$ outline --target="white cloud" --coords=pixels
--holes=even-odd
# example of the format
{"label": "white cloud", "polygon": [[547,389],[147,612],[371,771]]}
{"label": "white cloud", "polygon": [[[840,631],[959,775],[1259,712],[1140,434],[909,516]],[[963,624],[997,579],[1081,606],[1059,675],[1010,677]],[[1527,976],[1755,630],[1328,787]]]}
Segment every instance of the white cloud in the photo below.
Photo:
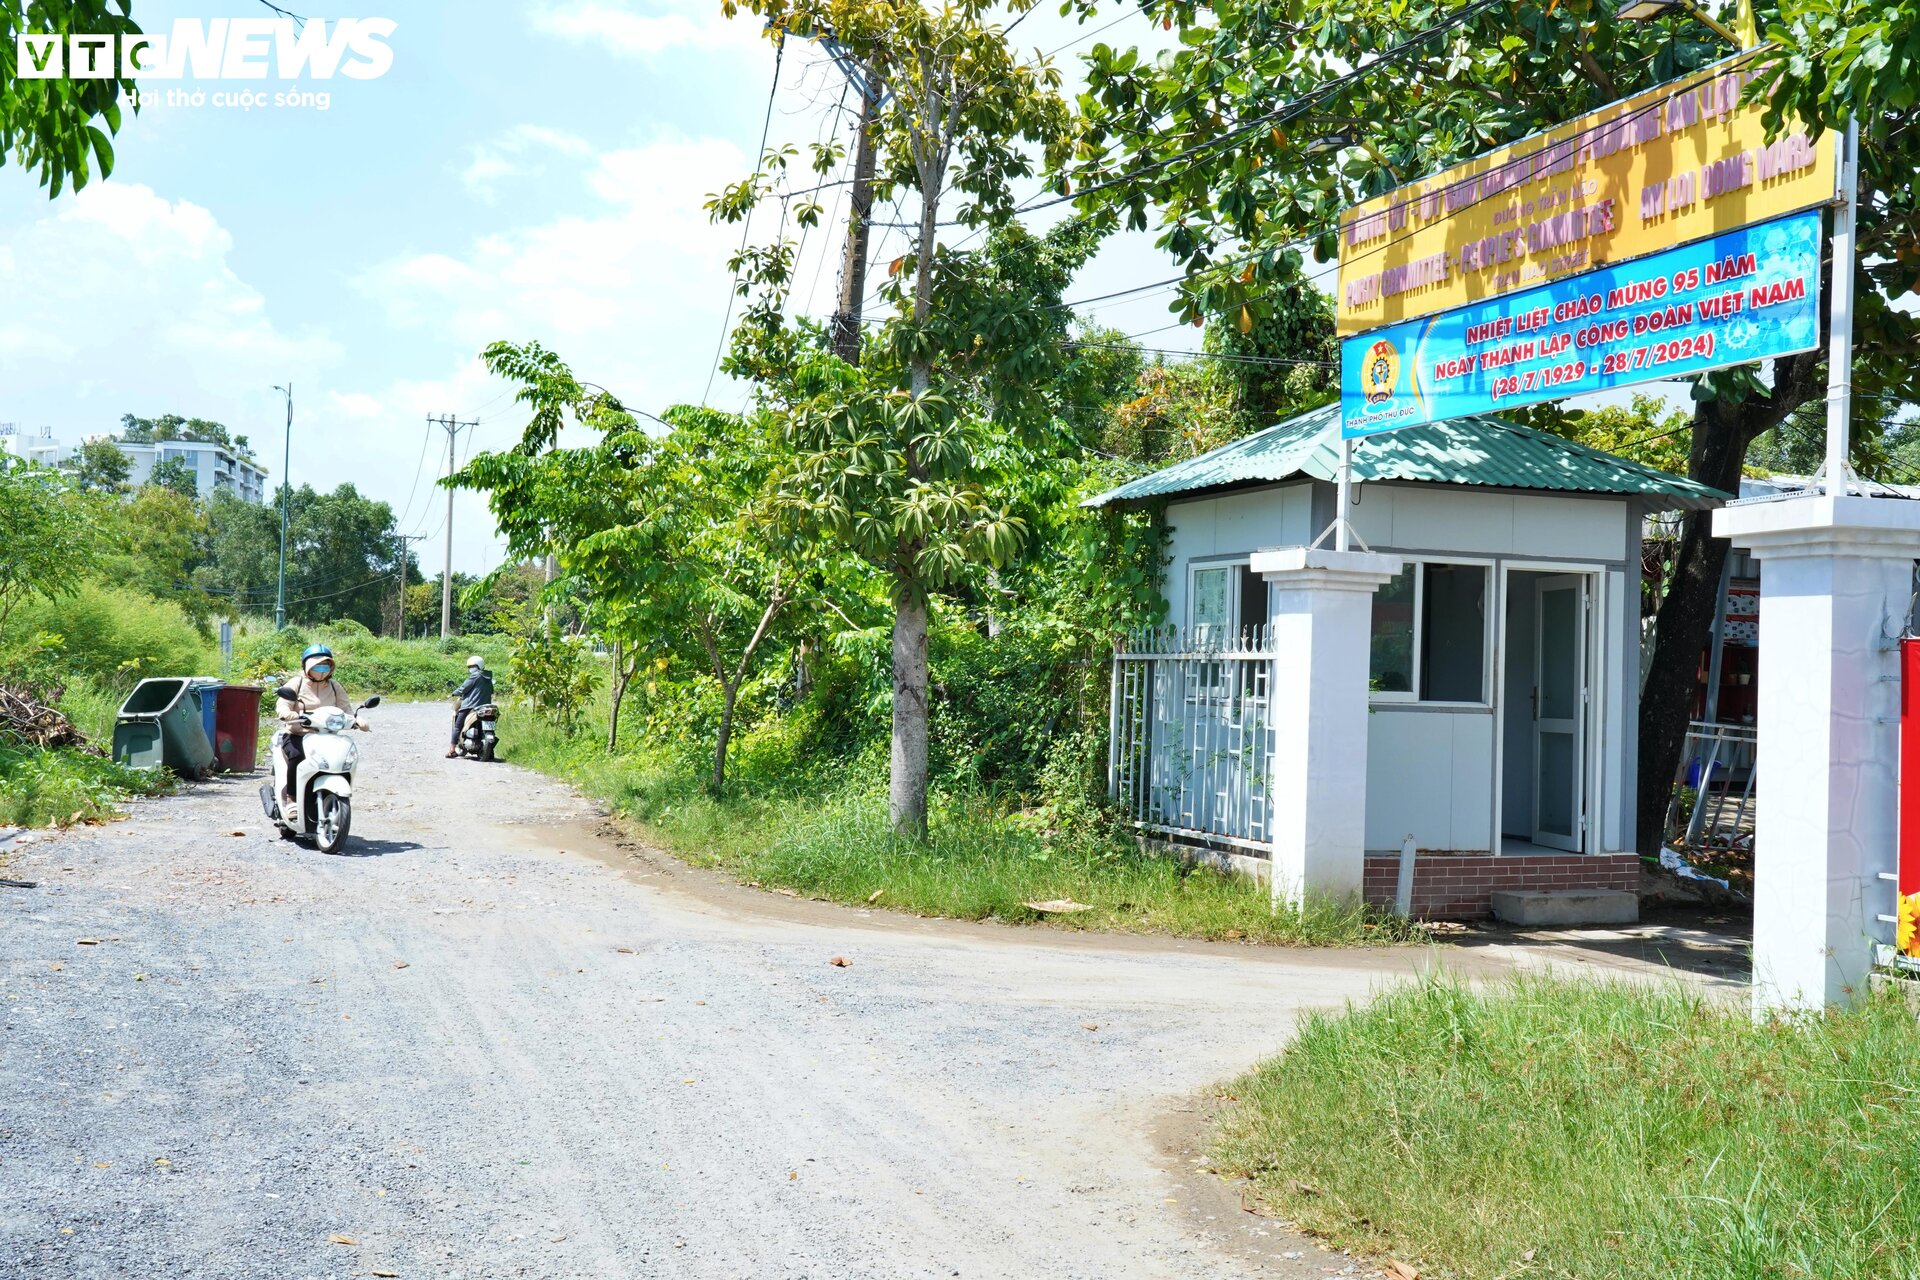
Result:
{"label": "white cloud", "polygon": [[556,204],[581,211],[479,237],[462,250],[423,253],[380,263],[357,282],[397,327],[437,331],[461,351],[477,352],[496,339],[538,340],[562,352],[582,376],[613,387],[644,406],[701,396],[709,367],[691,354],[717,339],[730,281],[724,264],[739,238],[736,228],[712,226],[701,204],[704,196],[745,173],[745,157],[732,142],[667,135],[641,146],[598,154],[585,164],[580,188],[556,193]]}
{"label": "white cloud", "polygon": [[338,346],[322,334],[283,330],[268,313],[265,297],[235,274],[228,261],[233,239],[208,209],[184,200],[171,202],[142,184],[98,183],[9,234],[9,250],[0,260],[0,297],[8,301],[0,319],[0,387],[60,385],[67,403],[111,393],[115,403],[87,408],[88,420],[71,426],[92,428],[127,411],[162,412],[228,398],[236,386],[253,389],[331,365],[341,359]]}
{"label": "white cloud", "polygon": [[591,43],[623,53],[649,57],[677,49],[746,49],[762,38],[759,22],[747,13],[730,20],[719,13],[718,5],[701,0],[658,1],[643,8],[621,0],[568,0],[564,3],[543,5],[534,10],[530,18],[534,29],[580,43]]}
{"label": "white cloud", "polygon": [[479,198],[490,201],[498,184],[506,179],[539,176],[546,172],[545,161],[552,158],[576,159],[590,155],[594,149],[585,139],[562,130],[531,124],[522,124],[506,131],[491,140],[469,147],[467,164],[457,171],[463,185]]}

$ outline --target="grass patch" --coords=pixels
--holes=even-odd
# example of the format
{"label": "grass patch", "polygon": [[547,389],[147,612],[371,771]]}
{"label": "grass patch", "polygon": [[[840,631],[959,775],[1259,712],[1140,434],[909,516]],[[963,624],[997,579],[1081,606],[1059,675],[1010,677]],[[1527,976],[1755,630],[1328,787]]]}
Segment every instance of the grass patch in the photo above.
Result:
{"label": "grass patch", "polygon": [[[884,786],[875,773],[856,766],[833,778],[756,768],[753,740],[744,741],[733,789],[719,801],[702,789],[694,761],[658,750],[609,757],[591,737],[564,737],[526,713],[502,718],[503,750],[515,762],[566,778],[639,825],[652,841],[693,864],[716,868],[741,881],[791,889],[805,896],[929,915],[1292,945],[1364,945],[1425,939],[1420,927],[1347,904],[1310,904],[1305,911],[1272,911],[1265,888],[1215,871],[1144,854],[1122,839],[1090,833],[1064,837],[1037,830],[976,795],[937,795],[929,839],[920,845],[894,839],[887,822]],[[1024,903],[1065,898],[1093,908],[1079,914],[1042,916]]]}
{"label": "grass patch", "polygon": [[130,769],[80,751],[24,748],[0,743],[0,827],[37,827],[104,821],[120,816],[119,805],[133,796],[158,794],[171,787],[171,777],[161,772]]}
{"label": "grass patch", "polygon": [[1392,991],[1363,1008],[1309,1018],[1290,1050],[1234,1083],[1217,1135],[1216,1167],[1253,1178],[1262,1197],[1291,1219],[1348,1245],[1419,1261],[1423,1275],[1718,1280],[1800,1277],[1862,1280],[1920,1275],[1920,1192],[1908,1177],[1920,1140],[1920,1025],[1902,1001],[1884,998],[1803,1021],[1754,1026],[1745,1007],[1712,1002],[1677,986],[1653,989],[1532,977],[1480,995],[1439,977]]}

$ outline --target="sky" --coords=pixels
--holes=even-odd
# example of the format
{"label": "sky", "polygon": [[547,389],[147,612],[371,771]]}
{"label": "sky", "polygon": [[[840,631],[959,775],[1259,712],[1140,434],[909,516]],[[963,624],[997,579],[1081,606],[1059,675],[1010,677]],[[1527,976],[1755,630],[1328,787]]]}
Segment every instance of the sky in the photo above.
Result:
{"label": "sky", "polygon": [[[151,98],[117,135],[114,177],[53,201],[15,164],[0,168],[0,420],[69,440],[116,428],[122,414],[210,417],[249,437],[271,475],[328,490],[345,481],[391,505],[431,576],[447,549],[445,434],[425,419],[447,413],[480,424],[458,437],[459,454],[511,446],[525,422],[508,386],[487,376],[478,355],[493,340],[537,340],[562,354],[581,376],[648,410],[705,399],[723,329],[737,228],[709,224],[705,198],[748,172],[766,111],[775,53],[752,18],[723,19],[716,0],[537,0],[533,3],[387,1],[366,9],[324,10],[288,1],[307,17],[393,18],[393,67],[375,80],[174,84],[170,87],[328,92],[328,106],[197,107]],[[811,142],[831,123],[843,81],[812,45],[790,43],[774,98],[771,141]],[[1167,38],[1133,11],[1114,8],[1081,27],[1043,3],[1014,34],[1022,47],[1054,50],[1072,89],[1079,83],[1078,53],[1097,40],[1156,48]],[[1086,298],[1169,278],[1177,270],[1146,234],[1112,239],[1068,294]],[[485,573],[503,556],[482,497],[463,493],[454,499],[451,560],[458,571]],[[795,296],[814,315],[832,311],[840,229],[824,225],[805,240]],[[175,18],[270,17],[254,0],[134,1],[134,17],[147,31],[168,32]],[[1083,313],[1135,334],[1171,324],[1165,290],[1110,302]],[[1144,339],[1148,345],[1190,350],[1197,332],[1177,326]],[[714,378],[710,403],[739,408],[746,389]],[[294,399],[290,463],[283,466],[284,384]],[[900,251],[876,229],[876,271]]]}

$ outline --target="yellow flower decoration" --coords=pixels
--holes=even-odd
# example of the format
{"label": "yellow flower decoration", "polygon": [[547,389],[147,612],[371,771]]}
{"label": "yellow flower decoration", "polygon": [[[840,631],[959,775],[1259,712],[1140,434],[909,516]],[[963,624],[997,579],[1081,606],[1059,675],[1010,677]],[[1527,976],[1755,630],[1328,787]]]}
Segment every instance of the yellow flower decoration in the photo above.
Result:
{"label": "yellow flower decoration", "polygon": [[1898,901],[1896,935],[1896,950],[1910,956],[1920,956],[1920,893],[1908,895],[1900,895]]}

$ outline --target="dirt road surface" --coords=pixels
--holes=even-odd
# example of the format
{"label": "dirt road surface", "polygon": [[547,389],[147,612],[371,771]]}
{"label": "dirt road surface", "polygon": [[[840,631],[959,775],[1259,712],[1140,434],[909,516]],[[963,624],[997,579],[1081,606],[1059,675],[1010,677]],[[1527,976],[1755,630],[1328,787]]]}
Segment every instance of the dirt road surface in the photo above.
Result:
{"label": "dirt road surface", "polygon": [[443,760],[439,705],[383,706],[364,747],[350,856],[327,857],[271,836],[250,780],[219,781],[136,807],[133,820],[27,845],[7,871],[40,887],[0,890],[0,1269],[5,1277],[713,1277],[1238,1277],[1370,1273],[1240,1210],[1233,1189],[1195,1164],[1206,1087],[1282,1046],[1302,1009],[1337,1005],[1427,964],[1424,952],[1296,952],[938,922],[808,903],[737,887],[607,839],[599,815],[572,791],[514,767]]}

